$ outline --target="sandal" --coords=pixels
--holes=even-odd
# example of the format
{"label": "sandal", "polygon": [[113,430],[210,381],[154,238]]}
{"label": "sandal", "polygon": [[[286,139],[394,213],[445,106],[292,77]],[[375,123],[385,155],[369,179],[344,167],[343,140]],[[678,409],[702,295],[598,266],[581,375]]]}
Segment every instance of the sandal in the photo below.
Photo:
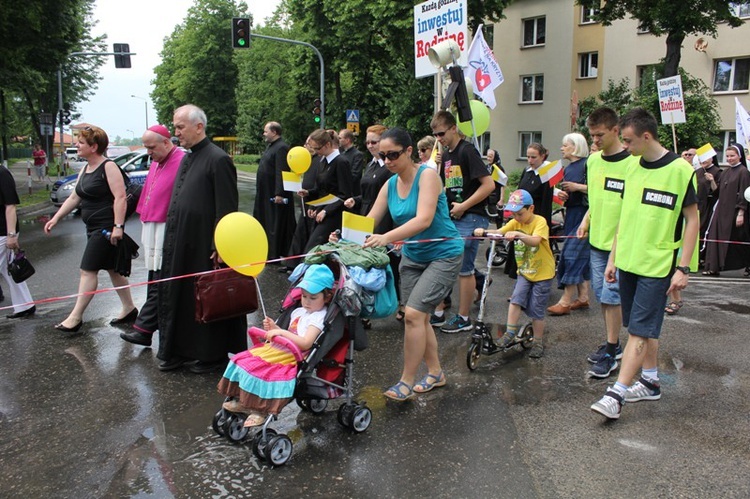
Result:
{"label": "sandal", "polygon": [[669,303],[665,308],[665,312],[669,315],[674,315],[681,309],[683,305],[683,301],[681,300],[679,301],[674,301]]}
{"label": "sandal", "polygon": [[230,412],[235,413],[247,414],[249,411],[243,406],[241,404],[238,399],[233,399],[222,404],[223,409]]}
{"label": "sandal", "polygon": [[435,388],[445,386],[447,382],[442,370],[438,375],[430,374],[429,373],[418,383],[413,386],[413,391],[417,393],[425,393],[430,391]]}
{"label": "sandal", "polygon": [[[392,400],[401,402],[408,400],[414,397],[414,393],[413,389],[409,385],[402,381],[400,381],[391,387],[382,394]],[[402,387],[404,387],[408,390],[407,394],[402,391]]]}
{"label": "sandal", "polygon": [[702,274],[704,276],[720,276],[720,273],[716,271],[710,271],[706,270],[708,271],[703,271]]}
{"label": "sandal", "polygon": [[253,427],[260,426],[264,424],[267,418],[265,415],[259,414],[250,414],[244,422],[242,427]]}

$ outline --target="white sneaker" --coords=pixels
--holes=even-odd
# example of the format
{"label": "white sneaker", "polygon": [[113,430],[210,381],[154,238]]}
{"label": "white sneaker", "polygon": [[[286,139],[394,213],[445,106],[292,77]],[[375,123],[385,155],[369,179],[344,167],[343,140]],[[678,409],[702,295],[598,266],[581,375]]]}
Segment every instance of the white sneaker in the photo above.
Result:
{"label": "white sneaker", "polygon": [[605,395],[598,401],[591,406],[591,410],[600,414],[601,414],[609,419],[619,419],[623,401],[622,397],[616,392],[610,389],[608,389]]}
{"label": "white sneaker", "polygon": [[652,401],[659,400],[661,396],[660,386],[657,381],[650,381],[641,377],[640,379],[626,390],[624,398],[626,402],[635,402],[645,400]]}

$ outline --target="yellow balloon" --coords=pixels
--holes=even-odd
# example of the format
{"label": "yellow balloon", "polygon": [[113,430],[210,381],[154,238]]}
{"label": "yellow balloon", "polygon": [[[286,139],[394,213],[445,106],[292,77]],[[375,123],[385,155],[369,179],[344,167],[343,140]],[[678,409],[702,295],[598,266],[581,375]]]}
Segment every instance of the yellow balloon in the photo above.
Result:
{"label": "yellow balloon", "polygon": [[312,158],[308,150],[301,146],[297,146],[290,149],[287,155],[287,161],[290,168],[295,174],[302,175],[310,168]]}
{"label": "yellow balloon", "polygon": [[[479,101],[474,99],[469,101],[474,121],[474,125],[477,135],[481,135],[486,132],[489,127],[490,121],[490,114],[489,109],[486,105]],[[468,137],[473,137],[472,125],[470,121],[462,122],[458,121],[458,129]],[[459,118],[456,116],[457,122]]]}
{"label": "yellow balloon", "polygon": [[247,213],[233,212],[224,216],[216,226],[214,238],[217,251],[222,260],[233,269],[242,274],[255,277],[263,271],[268,255],[268,242],[266,233],[259,221]]}

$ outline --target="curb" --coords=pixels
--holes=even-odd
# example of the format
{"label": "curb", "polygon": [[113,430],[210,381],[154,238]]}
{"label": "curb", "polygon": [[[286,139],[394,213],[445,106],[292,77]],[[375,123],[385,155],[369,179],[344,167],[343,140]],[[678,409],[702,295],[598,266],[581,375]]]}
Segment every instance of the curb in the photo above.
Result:
{"label": "curb", "polygon": [[22,216],[33,214],[39,212],[45,212],[49,210],[57,210],[50,200],[22,207],[17,208],[17,215]]}

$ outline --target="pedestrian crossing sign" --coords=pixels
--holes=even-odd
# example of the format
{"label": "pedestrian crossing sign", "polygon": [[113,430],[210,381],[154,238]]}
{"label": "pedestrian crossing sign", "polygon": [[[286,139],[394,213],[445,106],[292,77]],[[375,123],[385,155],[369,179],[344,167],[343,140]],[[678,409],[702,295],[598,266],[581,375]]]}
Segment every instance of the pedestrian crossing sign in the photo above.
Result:
{"label": "pedestrian crossing sign", "polygon": [[359,110],[346,110],[346,122],[349,123],[358,123],[360,122],[359,115]]}

